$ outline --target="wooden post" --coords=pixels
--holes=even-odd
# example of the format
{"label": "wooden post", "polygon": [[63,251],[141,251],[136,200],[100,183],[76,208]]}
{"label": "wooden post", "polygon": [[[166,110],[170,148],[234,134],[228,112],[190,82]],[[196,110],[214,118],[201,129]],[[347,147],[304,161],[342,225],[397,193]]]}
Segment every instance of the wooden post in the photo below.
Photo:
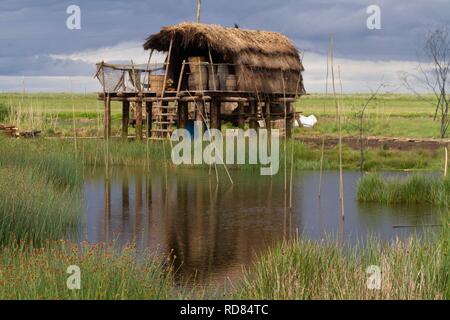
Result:
{"label": "wooden post", "polygon": [[199,100],[197,101],[196,102],[196,121],[201,121],[202,123],[203,131],[205,126],[203,118],[207,119],[206,118],[205,113],[205,104],[203,100]]}
{"label": "wooden post", "polygon": [[152,111],[153,103],[148,101],[146,101],[146,105],[147,123],[147,139],[150,138],[151,138],[152,132],[152,122],[153,124]]}
{"label": "wooden post", "polygon": [[266,128],[268,131],[268,135],[272,134],[271,133],[271,115],[270,106],[271,108],[270,98],[267,96],[266,95],[265,102],[265,116]]}
{"label": "wooden post", "polygon": [[244,129],[245,124],[244,111],[244,104],[243,102],[239,102],[238,105],[238,127],[242,129]]}
{"label": "wooden post", "polygon": [[143,131],[142,128],[142,100],[138,100],[140,101],[136,102],[136,138],[140,141],[141,141],[143,137],[142,136]]}
{"label": "wooden post", "polygon": [[110,98],[109,93],[108,93],[105,98],[105,108],[104,127],[104,135],[105,139],[111,137],[111,102]]}
{"label": "wooden post", "polygon": [[258,126],[257,125],[257,118],[256,116],[257,112],[257,108],[256,101],[249,100],[250,108],[250,112],[251,114],[249,126],[251,129],[255,129],[256,130]]}
{"label": "wooden post", "polygon": [[216,99],[212,99],[210,103],[210,108],[211,124],[210,126],[211,128],[221,130],[221,113],[220,106],[221,106],[220,102]]}
{"label": "wooden post", "polygon": [[293,102],[287,102],[286,105],[287,110],[286,111],[287,115],[285,123],[285,128],[286,132],[285,133],[287,138],[291,138],[292,136],[292,132],[294,116],[293,112],[292,103]]}
{"label": "wooden post", "polygon": [[185,129],[187,128],[188,114],[188,102],[184,101],[179,101],[177,110],[178,112],[178,128],[182,128]]}
{"label": "wooden post", "polygon": [[125,140],[129,139],[128,138],[128,134],[129,116],[129,108],[130,104],[129,101],[125,100],[122,104],[122,138]]}

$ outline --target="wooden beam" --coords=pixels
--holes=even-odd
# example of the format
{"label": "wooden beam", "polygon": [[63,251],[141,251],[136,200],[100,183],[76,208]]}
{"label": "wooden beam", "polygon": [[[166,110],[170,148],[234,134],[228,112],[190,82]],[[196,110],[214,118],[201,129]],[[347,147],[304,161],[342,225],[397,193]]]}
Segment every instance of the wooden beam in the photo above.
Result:
{"label": "wooden beam", "polygon": [[212,98],[209,96],[202,96],[204,97],[198,96],[189,96],[191,97],[187,97],[179,98],[179,101],[190,102],[194,102],[201,101],[201,102],[205,101],[207,102],[211,100]]}
{"label": "wooden beam", "polygon": [[128,128],[130,116],[129,115],[129,110],[130,102],[128,101],[123,101],[122,106],[122,138],[125,140],[129,139],[128,138]]}
{"label": "wooden beam", "polygon": [[241,103],[246,102],[253,101],[257,100],[255,98],[241,97],[231,97],[223,96],[225,97],[220,97],[220,101],[223,102],[228,102]]}

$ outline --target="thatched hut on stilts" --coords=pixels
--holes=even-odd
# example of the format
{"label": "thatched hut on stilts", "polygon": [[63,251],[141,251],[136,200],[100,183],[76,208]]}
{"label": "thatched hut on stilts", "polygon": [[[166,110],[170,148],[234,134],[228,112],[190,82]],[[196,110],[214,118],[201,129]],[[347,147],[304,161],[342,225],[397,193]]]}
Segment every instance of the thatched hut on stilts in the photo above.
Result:
{"label": "thatched hut on stilts", "polygon": [[[97,77],[103,85],[103,92],[99,94],[99,98],[105,100],[105,110],[109,110],[107,104],[115,100],[123,101],[124,119],[128,119],[128,106],[130,101],[141,106],[138,111],[147,110],[147,137],[164,137],[176,126],[186,129],[189,121],[196,119],[209,122],[209,127],[220,129],[222,121],[231,121],[243,128],[248,120],[251,129],[264,124],[269,129],[273,120],[286,119],[286,135],[291,136],[294,115],[293,102],[305,93],[302,76],[303,68],[299,52],[287,37],[274,32],[228,28],[222,26],[196,23],[182,23],[177,25],[165,27],[160,32],[149,36],[143,45],[146,50],[163,52],[167,53],[166,62],[158,67],[152,65],[126,66],[117,67],[120,71],[114,76],[122,82],[107,89],[105,75],[110,74],[113,66],[102,63],[98,64]],[[142,116],[136,116],[136,127],[142,128]],[[232,103],[237,107],[231,112],[222,106]],[[126,127],[123,131],[124,137],[128,135]],[[131,84],[127,87],[127,75]],[[119,77],[121,71],[123,76]]]}

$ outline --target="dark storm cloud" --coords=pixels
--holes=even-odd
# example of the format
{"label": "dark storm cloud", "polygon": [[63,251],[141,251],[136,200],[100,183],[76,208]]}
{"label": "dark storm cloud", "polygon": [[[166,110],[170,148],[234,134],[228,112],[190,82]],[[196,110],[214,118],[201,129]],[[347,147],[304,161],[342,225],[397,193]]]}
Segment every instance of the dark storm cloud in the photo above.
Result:
{"label": "dark storm cloud", "polygon": [[[336,54],[342,58],[357,59],[381,59],[412,60],[416,58],[426,30],[449,21],[450,1],[444,0],[421,1],[417,0],[384,0],[378,1],[344,0],[340,1],[306,0],[302,1],[286,0],[231,0],[223,1],[203,0],[202,22],[215,23],[231,26],[236,23],[244,28],[264,29],[282,32],[292,38],[300,49],[320,53],[326,52],[328,37],[331,32],[335,36]],[[136,41],[141,42],[150,34],[158,31],[161,26],[195,19],[196,0],[127,0],[81,0],[77,1],[55,0],[0,0],[0,75],[66,75],[90,74],[93,66],[81,61],[64,62],[50,58],[50,54],[60,55],[114,45],[126,41]],[[382,30],[369,31],[366,27],[366,7],[372,3],[381,6]],[[66,28],[66,8],[72,4],[80,5],[82,12],[82,30],[71,31]]]}

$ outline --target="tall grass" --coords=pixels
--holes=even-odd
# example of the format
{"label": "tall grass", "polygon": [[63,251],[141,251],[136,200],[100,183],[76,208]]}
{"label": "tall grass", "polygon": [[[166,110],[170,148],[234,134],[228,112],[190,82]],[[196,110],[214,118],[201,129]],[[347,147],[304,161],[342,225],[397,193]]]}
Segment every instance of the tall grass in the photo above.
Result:
{"label": "tall grass", "polygon": [[81,195],[82,167],[72,158],[63,152],[43,148],[38,144],[28,143],[18,140],[0,138],[1,151],[0,156],[0,244],[9,244],[19,241],[30,242],[34,244],[39,244],[48,239],[58,239],[67,235],[72,230],[76,228],[81,210]]}
{"label": "tall grass", "polygon": [[[449,279],[448,242],[448,235],[435,242],[424,242],[413,236],[409,241],[384,244],[372,239],[365,248],[354,248],[349,252],[332,242],[317,243],[312,241],[298,239],[280,244],[276,246],[258,260],[254,268],[247,271],[242,282],[236,290],[236,297],[244,299],[449,299],[448,283]],[[378,265],[381,269],[381,290],[368,290],[366,269],[372,265]]]}
{"label": "tall grass", "polygon": [[[81,246],[60,241],[56,243],[47,243],[43,248],[30,248],[19,244],[1,248],[0,255],[0,268],[1,272],[0,285],[0,299],[163,299],[188,298],[190,293],[181,287],[177,288],[175,284],[171,264],[149,253],[144,253],[140,259],[136,259],[136,250],[132,247],[127,247],[119,251],[110,246],[101,244],[97,245],[82,244]],[[73,264],[80,268],[80,289],[69,290],[66,285],[68,277],[67,268]]]}
{"label": "tall grass", "polygon": [[393,178],[385,179],[378,174],[368,174],[359,181],[357,189],[357,200],[367,202],[375,202],[387,204],[428,204],[450,207],[450,178],[445,178],[441,176],[436,176],[414,175],[405,179]]}

